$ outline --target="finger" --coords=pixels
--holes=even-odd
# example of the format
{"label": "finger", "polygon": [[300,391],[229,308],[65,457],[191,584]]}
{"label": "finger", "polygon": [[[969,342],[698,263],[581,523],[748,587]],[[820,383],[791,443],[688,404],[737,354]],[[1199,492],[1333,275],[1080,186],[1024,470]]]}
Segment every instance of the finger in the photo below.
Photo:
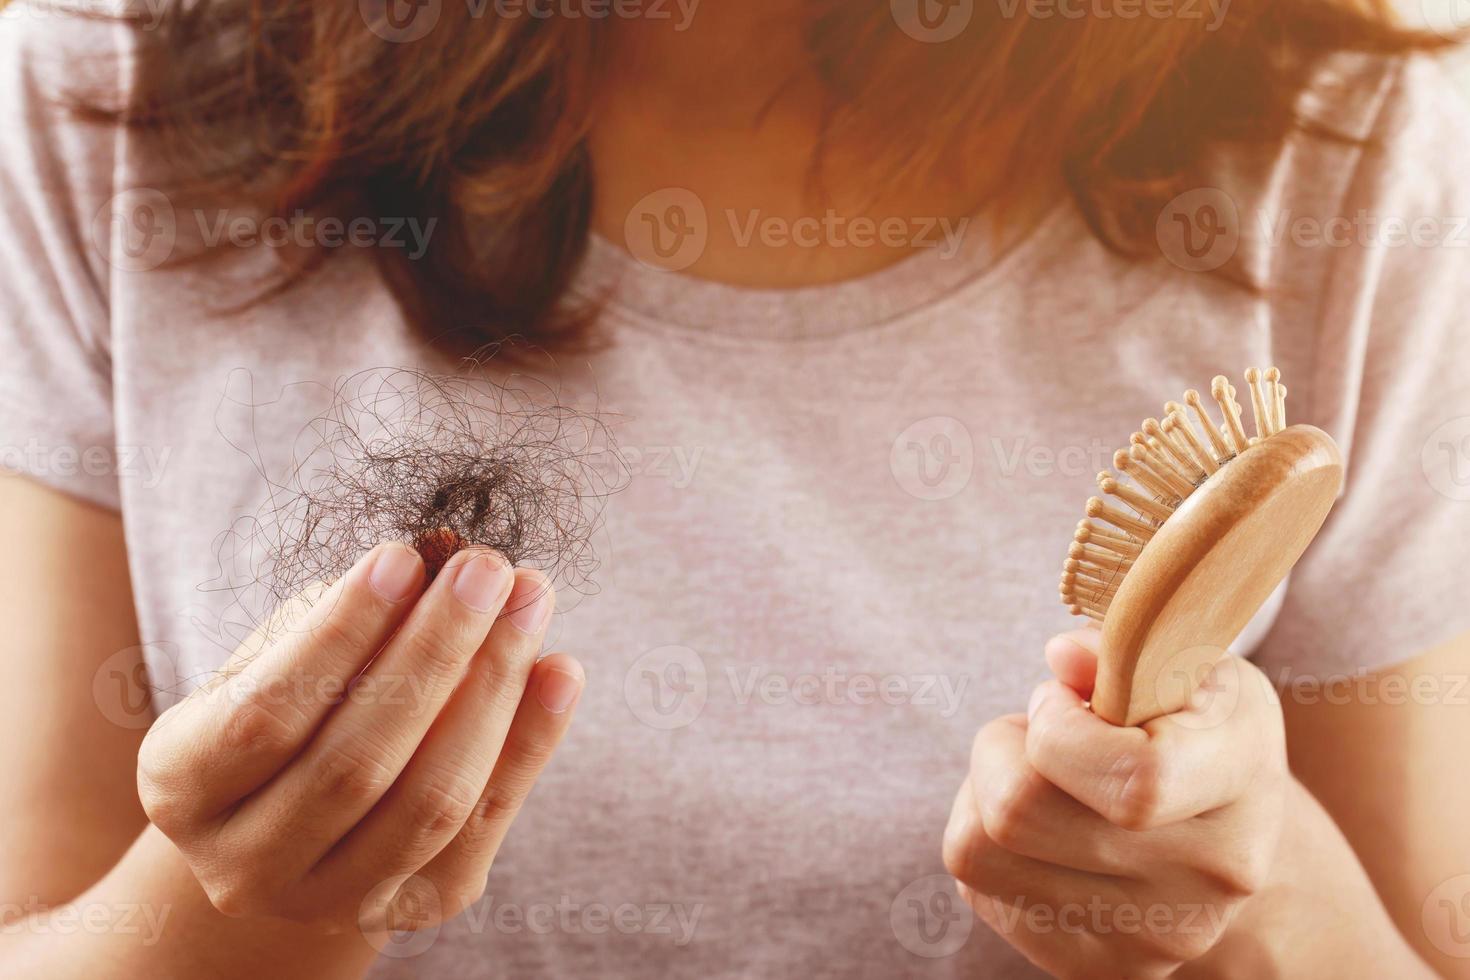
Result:
{"label": "finger", "polygon": [[443,893],[457,896],[460,908],[474,902],[482,891],[493,860],[530,791],[569,728],[577,701],[585,685],[583,669],[574,658],[554,653],[535,664],[527,688],[528,695],[522,700],[497,764],[471,816],[457,836],[419,874],[434,881]]}
{"label": "finger", "polygon": [[955,799],[944,835],[943,860],[949,873],[976,893],[1006,905],[1033,901],[1042,896],[1095,894],[1106,878],[1012,852],[1001,846],[985,832],[983,815],[976,802],[973,782],[967,777]]}
{"label": "finger", "polygon": [[1140,869],[1138,848],[1130,838],[1137,836],[1118,828],[1046,780],[1026,758],[1026,716],[1014,715],[998,719],[981,730],[972,747],[970,780],[985,836],[999,846],[1015,854],[1090,873],[1130,877]]}
{"label": "finger", "polygon": [[[1080,871],[1124,879],[1146,879],[1154,869],[1176,869],[1187,861],[1199,864],[1202,829],[1189,822],[1153,830],[1144,842],[1138,833],[1114,825],[1049,782],[1034,769],[1026,755],[1026,716],[1013,714],[993,721],[977,736],[972,751],[970,779],[986,837],[1011,852]],[[1233,860],[1220,862],[1222,877],[1234,867]]]}
{"label": "finger", "polygon": [[1074,690],[1085,699],[1091,699],[1095,683],[1097,668],[1097,653],[1100,642],[1100,632],[1095,629],[1080,629],[1061,634],[1049,640],[1044,649],[1045,658],[1056,679]]}
{"label": "finger", "polygon": [[140,756],[140,769],[150,780],[175,780],[172,796],[188,798],[196,818],[219,815],[265,783],[303,748],[350,684],[405,619],[422,588],[423,564],[416,551],[392,541],[375,547],[334,583],[288,601],[274,623],[258,631],[260,642],[242,646],[233,672],[195,698],[187,699],[163,718]]}
{"label": "finger", "polygon": [[1050,782],[1118,826],[1132,830],[1148,829],[1190,818],[1239,799],[1260,766],[1272,726],[1264,701],[1244,689],[1236,658],[1226,658],[1217,664],[1212,685],[1217,695],[1223,690],[1237,707],[1222,718],[1199,724],[1208,709],[1198,696],[1184,711],[1135,728],[1115,727],[1093,714],[1077,692],[1056,680],[1043,683],[1032,697],[1027,734],[1027,755],[1033,766]]}
{"label": "finger", "polygon": [[366,815],[396,781],[487,636],[513,584],[513,572],[500,556],[482,548],[456,554],[440,573],[402,627],[356,683],[346,702],[330,715],[306,748],[273,782],[246,800],[224,825],[225,834],[237,829],[244,841],[262,838],[250,828],[271,827],[267,839],[293,842],[293,862],[280,862],[282,873],[299,877]]}
{"label": "finger", "polygon": [[415,873],[456,836],[473,813],[494,768],[525,691],[555,599],[554,590],[541,572],[521,569],[505,606],[507,614],[499,618],[474,658],[468,673],[424,738],[398,780],[373,809],[312,872],[312,876],[366,892],[385,878]]}
{"label": "finger", "polygon": [[[1061,867],[1002,848],[986,834],[968,777],[955,798],[945,836],[944,858],[946,867],[959,883],[958,892],[981,920],[1046,973],[1061,976],[1124,976],[1098,932],[1117,932],[1120,924],[1109,921],[1115,909],[1125,914],[1139,907],[1138,883]],[[1130,951],[1127,976],[1160,976],[1148,951]]]}

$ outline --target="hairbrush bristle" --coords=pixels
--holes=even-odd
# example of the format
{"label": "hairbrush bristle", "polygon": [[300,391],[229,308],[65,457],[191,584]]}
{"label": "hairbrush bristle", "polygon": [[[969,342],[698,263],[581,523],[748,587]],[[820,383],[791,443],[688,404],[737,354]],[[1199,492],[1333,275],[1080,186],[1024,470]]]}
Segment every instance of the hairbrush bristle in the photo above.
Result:
{"label": "hairbrush bristle", "polygon": [[1152,473],[1155,478],[1167,488],[1166,495],[1180,500],[1191,492],[1193,484],[1176,470],[1164,454],[1161,443],[1143,433],[1135,432],[1131,437],[1130,455],[1134,461]]}
{"label": "hairbrush bristle", "polygon": [[1214,377],[1211,388],[1212,394],[1221,409],[1224,420],[1223,431],[1228,435],[1230,446],[1229,458],[1245,450],[1249,444],[1240,417],[1241,407],[1235,399],[1236,390],[1223,375]]}
{"label": "hairbrush bristle", "polygon": [[1243,374],[1251,392],[1254,437],[1247,435],[1236,390],[1223,375],[1213,378],[1210,391],[1223,419],[1218,424],[1209,413],[1198,390],[1185,391],[1182,402],[1166,403],[1163,419],[1147,418],[1130,438],[1130,445],[1113,456],[1114,473],[1106,470],[1097,475],[1100,492],[1128,508],[1113,507],[1100,496],[1087,500],[1086,517],[1077,527],[1059,585],[1060,598],[1074,613],[1101,622],[1128,571],[1157,531],[1199,486],[1249,447],[1285,429],[1285,391],[1278,368],[1250,368]]}

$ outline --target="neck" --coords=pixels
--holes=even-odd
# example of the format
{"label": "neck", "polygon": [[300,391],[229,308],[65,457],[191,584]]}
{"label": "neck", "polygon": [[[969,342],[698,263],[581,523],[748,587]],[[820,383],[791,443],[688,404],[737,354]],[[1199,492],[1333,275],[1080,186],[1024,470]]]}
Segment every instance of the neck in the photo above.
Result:
{"label": "neck", "polygon": [[[603,99],[590,134],[595,200],[593,228],[639,257],[701,277],[745,286],[786,288],[860,276],[934,246],[936,237],[922,232],[943,221],[954,228],[994,193],[996,153],[976,151],[978,146],[999,144],[995,133],[958,140],[946,133],[929,151],[940,162],[923,173],[885,181],[872,164],[891,150],[880,127],[844,127],[838,139],[825,132],[832,94],[811,66],[797,12],[804,6],[784,0],[747,0],[737,3],[707,1],[682,31],[671,21],[608,21],[603,48]],[[673,257],[661,256],[676,239],[694,242]],[[969,233],[980,233],[987,226],[974,222]],[[650,236],[662,236],[663,247],[657,249]]]}

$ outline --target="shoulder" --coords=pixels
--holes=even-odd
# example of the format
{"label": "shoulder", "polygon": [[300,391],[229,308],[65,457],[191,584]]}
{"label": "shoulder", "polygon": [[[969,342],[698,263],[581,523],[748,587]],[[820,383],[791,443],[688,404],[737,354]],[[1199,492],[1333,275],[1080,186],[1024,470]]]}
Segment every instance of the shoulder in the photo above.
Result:
{"label": "shoulder", "polygon": [[6,85],[21,81],[29,89],[56,94],[80,84],[117,83],[125,58],[136,48],[138,35],[156,25],[156,15],[150,15],[145,4],[118,0],[71,0],[67,2],[40,0],[11,0],[0,5],[0,60]]}
{"label": "shoulder", "polygon": [[1355,179],[1347,194],[1387,192],[1428,203],[1437,200],[1464,200],[1470,193],[1470,177],[1463,165],[1470,148],[1470,72],[1453,73],[1445,60],[1422,55],[1395,59],[1344,57],[1327,69],[1318,83],[1304,94],[1304,114],[1310,119],[1320,113],[1325,125],[1362,141],[1356,155]]}
{"label": "shoulder", "polygon": [[1332,296],[1378,287],[1384,271],[1409,274],[1401,256],[1424,260],[1427,246],[1437,267],[1452,268],[1470,253],[1470,248],[1453,249],[1457,238],[1470,236],[1457,222],[1470,214],[1470,173],[1462,163],[1470,157],[1470,79],[1457,79],[1440,60],[1427,56],[1389,57],[1344,53],[1326,59],[1300,94],[1295,107],[1300,125],[1278,145],[1238,144],[1221,148],[1208,162],[1202,184],[1211,200],[1231,215],[1239,240],[1232,254],[1240,277],[1274,297],[1280,322],[1314,326],[1332,305]]}
{"label": "shoulder", "polygon": [[[1470,77],[1456,78],[1442,60],[1424,55],[1392,58],[1344,53],[1328,59],[1301,94],[1296,108],[1301,125],[1267,164],[1270,178],[1257,187],[1257,207],[1267,215],[1291,213],[1324,219],[1376,220],[1380,223],[1453,217],[1454,206],[1470,200],[1470,174],[1462,164],[1470,153]],[[1372,229],[1355,229],[1360,239],[1373,240]]]}
{"label": "shoulder", "polygon": [[1375,133],[1381,136],[1406,136],[1438,143],[1452,142],[1458,145],[1470,144],[1470,134],[1463,124],[1470,120],[1470,63],[1458,55],[1454,63],[1428,56],[1415,56],[1396,60],[1385,70],[1387,74],[1386,92],[1375,118]]}
{"label": "shoulder", "polygon": [[129,97],[138,31],[147,24],[128,13],[131,4],[80,0],[70,3],[13,0],[0,6],[0,116],[6,120],[6,137],[0,141],[0,166],[5,172],[0,194],[8,225],[0,239],[0,254],[14,269],[30,269],[32,282],[51,281],[47,294],[57,293],[77,320],[100,320],[102,311],[95,309],[109,274],[105,254],[91,245],[96,217],[114,195],[127,135],[114,124],[83,118],[82,106],[110,111],[121,108]]}
{"label": "shoulder", "polygon": [[133,66],[135,21],[112,14],[101,4],[44,3],[37,0],[14,0],[0,5],[0,109],[7,121],[7,138],[0,142],[0,153],[10,177],[46,188],[63,176],[56,164],[78,176],[81,168],[101,171],[104,167],[90,162],[101,154],[104,166],[113,153],[114,128],[85,122],[77,110],[84,105],[109,110],[121,108],[128,97]]}
{"label": "shoulder", "polygon": [[12,168],[17,154],[45,155],[47,146],[78,140],[93,140],[101,150],[98,134],[110,134],[110,127],[85,124],[77,110],[84,106],[110,111],[121,110],[131,94],[139,38],[149,22],[124,12],[130,4],[89,1],[66,3],[13,0],[0,4],[0,109],[8,120],[7,139],[0,143],[0,152],[8,151]]}

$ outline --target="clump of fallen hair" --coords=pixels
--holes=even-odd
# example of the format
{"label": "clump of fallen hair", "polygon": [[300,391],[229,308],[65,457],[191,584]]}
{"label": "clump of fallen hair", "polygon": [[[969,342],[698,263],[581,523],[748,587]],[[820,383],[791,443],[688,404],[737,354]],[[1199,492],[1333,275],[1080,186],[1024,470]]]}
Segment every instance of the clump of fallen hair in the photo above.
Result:
{"label": "clump of fallen hair", "polygon": [[329,408],[302,428],[284,478],[269,480],[269,499],[254,518],[235,526],[220,549],[221,567],[249,572],[244,587],[233,590],[257,630],[278,609],[317,584],[337,579],[377,543],[397,539],[418,549],[433,577],[456,552],[471,545],[494,548],[514,564],[541,569],[559,590],[589,592],[596,560],[592,545],[604,500],[624,484],[625,474],[607,426],[596,415],[567,407],[538,385],[508,387],[477,373],[449,376],[395,369],[360,372],[334,388]]}

